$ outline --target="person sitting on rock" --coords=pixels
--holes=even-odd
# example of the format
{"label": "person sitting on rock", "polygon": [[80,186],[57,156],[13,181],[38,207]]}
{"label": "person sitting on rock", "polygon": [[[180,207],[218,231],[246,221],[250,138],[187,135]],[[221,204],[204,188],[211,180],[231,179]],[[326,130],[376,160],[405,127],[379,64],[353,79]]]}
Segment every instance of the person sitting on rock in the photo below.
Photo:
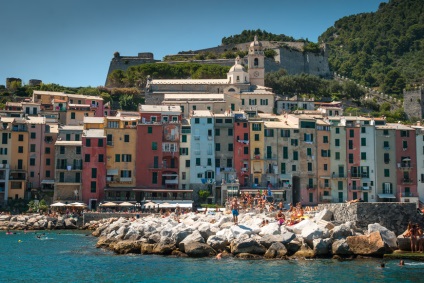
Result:
{"label": "person sitting on rock", "polygon": [[284,225],[285,220],[285,216],[282,211],[281,209],[280,209],[277,214],[276,217],[277,222],[278,221],[280,227],[283,223]]}

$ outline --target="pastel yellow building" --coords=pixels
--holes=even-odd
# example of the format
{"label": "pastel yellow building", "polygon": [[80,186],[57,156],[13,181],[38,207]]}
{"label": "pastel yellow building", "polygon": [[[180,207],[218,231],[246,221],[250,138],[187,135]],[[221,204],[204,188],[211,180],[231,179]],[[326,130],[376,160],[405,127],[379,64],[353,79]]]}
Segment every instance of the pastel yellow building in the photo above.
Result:
{"label": "pastel yellow building", "polygon": [[28,138],[29,140],[27,124],[24,119],[16,118],[12,124],[12,128],[10,134],[10,156],[13,158],[10,158],[10,172],[8,189],[8,197],[14,199],[24,198],[25,196],[27,176],[28,162]]}
{"label": "pastel yellow building", "polygon": [[264,126],[264,120],[258,120],[252,119],[250,123],[250,144],[251,174],[252,178],[251,183],[252,186],[260,186],[262,181],[262,177],[265,172],[264,169]]}

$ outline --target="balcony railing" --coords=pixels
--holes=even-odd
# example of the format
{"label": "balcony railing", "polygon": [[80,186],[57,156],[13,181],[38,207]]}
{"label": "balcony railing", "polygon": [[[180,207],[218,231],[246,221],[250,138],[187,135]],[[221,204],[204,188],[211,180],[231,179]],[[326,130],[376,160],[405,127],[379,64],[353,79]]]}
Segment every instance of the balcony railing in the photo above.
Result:
{"label": "balcony railing", "polygon": [[343,172],[343,174],[333,174],[332,173],[331,178],[335,179],[342,178],[346,178],[346,176]]}
{"label": "balcony railing", "polygon": [[108,141],[106,142],[107,146],[113,146],[114,145],[113,141]]}
{"label": "balcony railing", "polygon": [[165,184],[178,184],[178,179],[169,179],[171,180],[166,179],[165,182]]}
{"label": "balcony railing", "polygon": [[401,196],[404,197],[417,197],[419,196],[415,193],[407,192],[401,193]]}
{"label": "balcony railing", "polygon": [[412,167],[410,163],[404,162],[399,162],[401,163],[397,163],[397,167],[399,168],[406,169],[411,169]]}
{"label": "balcony railing", "polygon": [[317,186],[315,185],[307,185],[306,188],[308,190],[312,190],[317,189]]}
{"label": "balcony railing", "polygon": [[361,191],[365,190],[366,191],[370,189],[370,187],[366,186],[348,186],[348,189],[352,191]]}
{"label": "balcony railing", "polygon": [[413,179],[409,178],[405,178],[407,179],[402,179],[402,183],[405,184],[412,184],[413,183]]}

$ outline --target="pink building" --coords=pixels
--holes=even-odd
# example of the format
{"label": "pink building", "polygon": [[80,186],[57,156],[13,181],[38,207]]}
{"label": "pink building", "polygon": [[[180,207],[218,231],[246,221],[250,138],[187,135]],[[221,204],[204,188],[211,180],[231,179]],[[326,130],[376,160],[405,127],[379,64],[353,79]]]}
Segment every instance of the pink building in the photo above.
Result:
{"label": "pink building", "polygon": [[347,177],[348,187],[348,200],[358,199],[361,195],[361,182],[360,163],[361,159],[360,144],[360,126],[355,123],[355,121],[348,121],[346,124],[346,157],[348,173],[348,179]]}
{"label": "pink building", "polygon": [[82,173],[82,201],[88,205],[89,209],[96,209],[100,201],[104,199],[106,183],[106,163],[107,159],[106,152],[106,137],[103,129],[89,129],[84,131],[82,139],[83,148],[82,153],[83,168]]}

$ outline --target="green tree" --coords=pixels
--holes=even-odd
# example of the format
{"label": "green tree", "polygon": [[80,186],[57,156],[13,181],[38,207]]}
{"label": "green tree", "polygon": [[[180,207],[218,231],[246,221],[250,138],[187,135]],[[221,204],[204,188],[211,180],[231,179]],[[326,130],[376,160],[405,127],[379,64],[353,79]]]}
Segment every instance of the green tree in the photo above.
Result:
{"label": "green tree", "polygon": [[207,190],[200,190],[198,191],[199,199],[203,202],[205,202],[208,197],[210,196],[210,192]]}

